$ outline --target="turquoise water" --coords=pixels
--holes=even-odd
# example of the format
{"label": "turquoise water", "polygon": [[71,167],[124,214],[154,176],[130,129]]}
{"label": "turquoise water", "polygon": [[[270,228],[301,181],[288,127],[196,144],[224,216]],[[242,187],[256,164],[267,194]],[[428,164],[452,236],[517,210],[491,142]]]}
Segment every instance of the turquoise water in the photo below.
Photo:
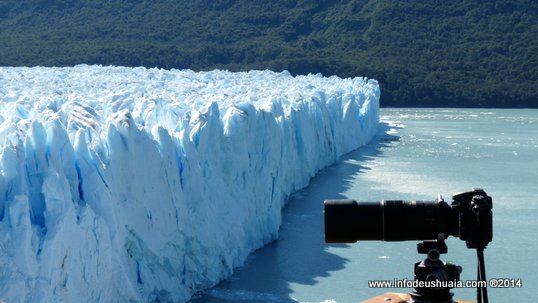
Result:
{"label": "turquoise water", "polygon": [[[238,269],[232,277],[197,297],[193,302],[322,302],[328,300],[339,302],[357,302],[382,293],[392,291],[408,292],[408,289],[373,289],[368,287],[368,280],[413,279],[413,263],[424,257],[416,254],[416,241],[395,242],[365,241],[350,245],[327,245],[323,243],[323,199],[352,198],[358,200],[407,199],[434,200],[439,192],[449,201],[452,193],[482,187],[494,200],[494,239],[485,251],[487,278],[521,279],[522,288],[489,289],[490,302],[509,302],[534,298],[533,286],[538,285],[536,258],[538,249],[538,200],[538,110],[454,109],[383,109],[380,135],[370,145],[345,156],[336,164],[320,172],[308,187],[296,193],[290,200],[283,213],[283,221],[278,240],[251,255],[244,266]],[[473,280],[476,276],[476,252],[467,248],[463,241],[451,237],[447,242],[450,251],[441,258],[463,266],[462,280]],[[476,289],[454,289],[457,299],[476,300]]]}

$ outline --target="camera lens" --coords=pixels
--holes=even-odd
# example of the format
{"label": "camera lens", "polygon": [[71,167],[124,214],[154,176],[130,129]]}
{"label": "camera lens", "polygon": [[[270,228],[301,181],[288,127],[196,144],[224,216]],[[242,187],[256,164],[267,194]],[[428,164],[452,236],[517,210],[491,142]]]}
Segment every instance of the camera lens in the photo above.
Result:
{"label": "camera lens", "polygon": [[325,225],[325,241],[328,243],[352,243],[358,240],[378,240],[383,238],[383,210],[380,202],[359,202],[352,200],[326,200],[324,203]]}
{"label": "camera lens", "polygon": [[325,214],[325,242],[330,243],[351,243],[361,240],[380,240],[391,241],[414,240],[435,240],[441,232],[448,236],[448,227],[451,209],[445,202],[392,200],[373,202],[358,202],[354,200],[326,200],[324,204]]}

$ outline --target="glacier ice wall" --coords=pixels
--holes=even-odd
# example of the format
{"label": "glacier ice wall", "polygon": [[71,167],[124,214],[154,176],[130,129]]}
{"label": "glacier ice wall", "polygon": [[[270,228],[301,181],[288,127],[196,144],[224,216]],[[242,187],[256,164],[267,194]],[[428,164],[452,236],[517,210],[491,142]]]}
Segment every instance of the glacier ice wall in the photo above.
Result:
{"label": "glacier ice wall", "polygon": [[0,298],[12,302],[64,302],[187,301],[194,292],[211,286],[228,275],[254,250],[276,238],[281,219],[281,209],[290,193],[305,186],[317,171],[335,161],[339,156],[367,143],[375,133],[379,119],[379,88],[376,81],[362,78],[345,79],[315,75],[293,77],[286,72],[254,71],[243,73],[220,71],[202,72],[80,65],[69,68],[0,68],[0,249]]}

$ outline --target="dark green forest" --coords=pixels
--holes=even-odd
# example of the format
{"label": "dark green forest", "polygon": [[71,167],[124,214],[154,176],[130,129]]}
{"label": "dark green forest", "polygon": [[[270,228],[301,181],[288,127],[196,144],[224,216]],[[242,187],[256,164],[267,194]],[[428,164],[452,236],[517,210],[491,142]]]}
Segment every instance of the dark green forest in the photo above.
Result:
{"label": "dark green forest", "polygon": [[326,76],[337,75],[342,77],[363,76],[378,79],[382,88],[381,106],[464,107],[538,107],[538,2],[533,0],[500,0],[496,1],[444,0],[421,1],[353,0],[330,1],[316,0],[106,0],[0,0],[0,66],[70,66],[78,63],[205,70],[218,68],[239,71],[254,69],[288,70],[293,74],[321,73]]}

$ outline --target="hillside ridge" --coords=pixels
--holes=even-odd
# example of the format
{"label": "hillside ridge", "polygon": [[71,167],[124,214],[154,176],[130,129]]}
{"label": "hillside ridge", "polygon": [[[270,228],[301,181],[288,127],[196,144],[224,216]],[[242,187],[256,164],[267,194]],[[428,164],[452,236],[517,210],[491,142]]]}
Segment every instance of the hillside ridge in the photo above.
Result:
{"label": "hillside ridge", "polygon": [[321,73],[326,76],[337,75],[342,77],[363,76],[377,79],[382,87],[381,106],[463,107],[538,107],[538,2],[527,0],[469,1],[465,0],[446,1],[434,0],[430,1],[344,0],[340,1],[300,0],[257,1],[241,0],[144,1],[140,0],[92,1],[88,0],[3,0],[0,8],[0,66],[68,66],[82,63],[89,64],[136,66],[201,70],[226,69],[233,71],[256,69],[287,70],[293,74]]}

